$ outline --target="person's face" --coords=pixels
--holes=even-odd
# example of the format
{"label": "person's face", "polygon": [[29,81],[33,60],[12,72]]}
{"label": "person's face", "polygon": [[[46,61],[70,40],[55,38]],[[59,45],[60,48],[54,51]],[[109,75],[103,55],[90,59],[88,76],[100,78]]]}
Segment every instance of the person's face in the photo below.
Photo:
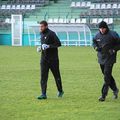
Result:
{"label": "person's face", "polygon": [[101,28],[99,29],[102,34],[105,34],[107,30],[107,28]]}
{"label": "person's face", "polygon": [[40,24],[40,32],[43,32],[49,27],[44,25],[45,24]]}

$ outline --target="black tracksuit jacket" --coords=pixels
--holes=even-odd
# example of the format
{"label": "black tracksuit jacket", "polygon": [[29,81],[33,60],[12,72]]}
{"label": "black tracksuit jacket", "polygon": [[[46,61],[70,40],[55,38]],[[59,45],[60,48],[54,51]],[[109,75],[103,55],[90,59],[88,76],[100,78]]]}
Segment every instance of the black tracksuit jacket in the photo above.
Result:
{"label": "black tracksuit jacket", "polygon": [[[98,60],[99,64],[105,65],[106,64],[114,64],[116,61],[117,51],[120,50],[120,38],[118,34],[116,32],[112,31],[111,32],[108,28],[108,30],[105,34],[101,34],[100,30],[95,36],[93,39],[93,47],[95,48],[97,47],[98,56]],[[109,52],[110,49],[112,49],[116,51],[115,53],[111,55]]]}
{"label": "black tracksuit jacket", "polygon": [[47,50],[42,50],[41,59],[41,60],[45,60],[49,61],[54,60],[59,60],[58,53],[58,47],[62,46],[61,45],[61,43],[59,39],[55,33],[56,32],[51,31],[50,29],[46,29],[44,33],[41,33],[41,45],[44,44],[50,45],[50,48],[46,49]]}

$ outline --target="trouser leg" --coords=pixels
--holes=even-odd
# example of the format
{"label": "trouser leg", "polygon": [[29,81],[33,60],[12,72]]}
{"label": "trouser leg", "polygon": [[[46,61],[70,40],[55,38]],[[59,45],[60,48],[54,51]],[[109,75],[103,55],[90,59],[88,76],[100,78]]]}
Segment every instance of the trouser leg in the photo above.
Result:
{"label": "trouser leg", "polygon": [[42,94],[45,95],[46,95],[47,83],[48,79],[49,67],[49,63],[48,65],[47,61],[42,61],[41,64],[41,80],[40,81]]}
{"label": "trouser leg", "polygon": [[62,92],[63,91],[62,87],[62,83],[61,78],[59,67],[59,61],[57,60],[55,60],[50,63],[50,68],[55,79],[56,85],[59,92]]}
{"label": "trouser leg", "polygon": [[111,75],[110,87],[114,92],[118,90],[116,84],[114,77],[112,76],[112,72]]}
{"label": "trouser leg", "polygon": [[109,65],[105,65],[105,69],[104,73],[105,75],[105,79],[107,83],[113,91],[116,91],[117,89],[115,81],[112,75],[113,64]]}
{"label": "trouser leg", "polygon": [[[102,95],[102,97],[106,98],[105,97],[107,96],[109,88],[109,86],[105,80],[104,78],[104,83],[101,91]],[[102,73],[103,73],[105,79],[105,77],[104,73],[105,67],[104,65],[100,65]]]}
{"label": "trouser leg", "polygon": [[112,75],[113,64],[109,64],[111,65],[100,65],[101,67],[102,72],[104,75],[104,80],[105,82],[102,89],[102,95],[105,96],[107,95],[109,87],[114,91],[118,90],[117,89],[117,87],[114,79]]}

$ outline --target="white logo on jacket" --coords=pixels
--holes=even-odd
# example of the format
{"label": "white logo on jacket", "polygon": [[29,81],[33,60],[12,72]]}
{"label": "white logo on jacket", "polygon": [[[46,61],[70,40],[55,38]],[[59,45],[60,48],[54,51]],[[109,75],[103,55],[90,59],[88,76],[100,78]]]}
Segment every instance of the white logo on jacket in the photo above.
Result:
{"label": "white logo on jacket", "polygon": [[48,37],[45,36],[44,38],[46,39]]}
{"label": "white logo on jacket", "polygon": [[99,41],[98,42],[102,40],[98,39],[95,41]]}

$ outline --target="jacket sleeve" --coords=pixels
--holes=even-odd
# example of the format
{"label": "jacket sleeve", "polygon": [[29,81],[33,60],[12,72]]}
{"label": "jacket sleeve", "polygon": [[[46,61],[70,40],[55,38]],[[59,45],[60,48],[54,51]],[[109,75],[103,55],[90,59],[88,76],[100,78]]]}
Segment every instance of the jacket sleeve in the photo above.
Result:
{"label": "jacket sleeve", "polygon": [[93,37],[93,44],[94,50],[97,46],[98,47],[96,39],[96,37]]}
{"label": "jacket sleeve", "polygon": [[113,35],[115,42],[116,43],[114,48],[112,48],[116,51],[120,50],[120,38],[118,34],[119,33],[114,32],[114,35]]}
{"label": "jacket sleeve", "polygon": [[54,32],[51,34],[52,44],[50,44],[50,48],[56,48],[61,46],[61,43],[59,39],[55,33]]}

